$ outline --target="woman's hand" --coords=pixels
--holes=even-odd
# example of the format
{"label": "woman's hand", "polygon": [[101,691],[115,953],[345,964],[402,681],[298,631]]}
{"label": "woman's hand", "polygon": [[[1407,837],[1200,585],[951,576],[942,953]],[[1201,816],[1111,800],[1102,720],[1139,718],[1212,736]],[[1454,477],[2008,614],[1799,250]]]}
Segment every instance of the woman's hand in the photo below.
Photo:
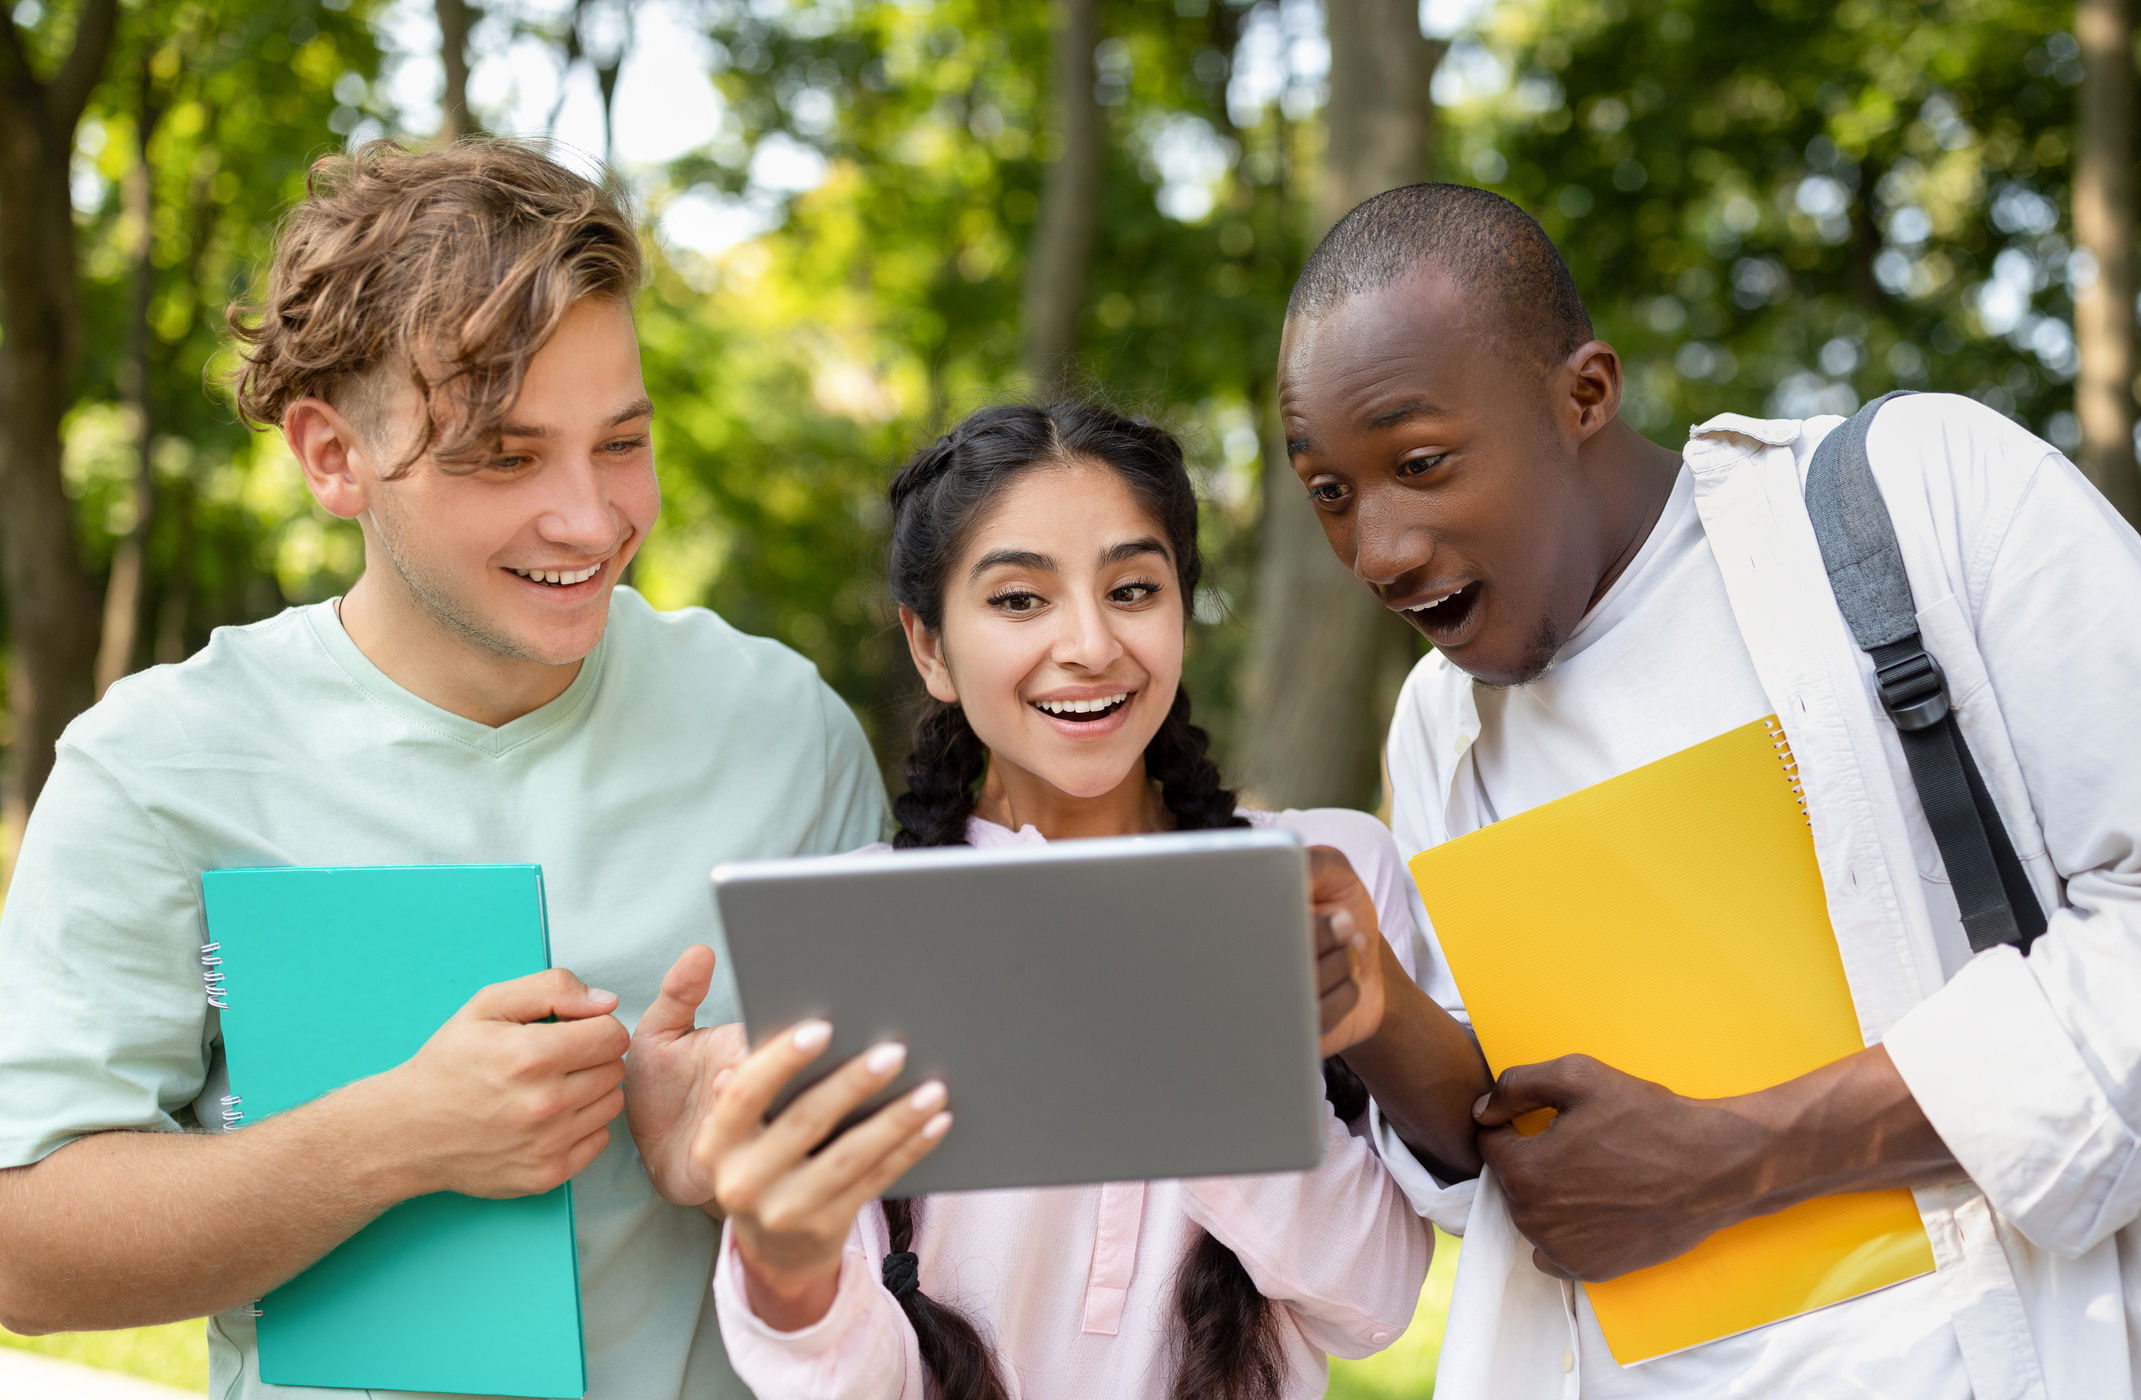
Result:
{"label": "woman's hand", "polygon": [[691,1149],[733,1229],[751,1308],[776,1330],[795,1331],[822,1319],[836,1295],[843,1250],[857,1214],[940,1142],[951,1123],[945,1086],[933,1080],[881,1109],[817,1151],[842,1120],[900,1073],[906,1048],[890,1041],[852,1059],[795,1099],[769,1123],[764,1116],[778,1089],[821,1055],[831,1038],[831,1025],[814,1019],[777,1036],[716,1081],[713,1105]]}
{"label": "woman's hand", "polygon": [[1315,945],[1322,1055],[1332,1056],[1375,1035],[1382,1025],[1385,1007],[1383,942],[1373,900],[1344,855],[1334,847],[1310,847],[1310,899]]}

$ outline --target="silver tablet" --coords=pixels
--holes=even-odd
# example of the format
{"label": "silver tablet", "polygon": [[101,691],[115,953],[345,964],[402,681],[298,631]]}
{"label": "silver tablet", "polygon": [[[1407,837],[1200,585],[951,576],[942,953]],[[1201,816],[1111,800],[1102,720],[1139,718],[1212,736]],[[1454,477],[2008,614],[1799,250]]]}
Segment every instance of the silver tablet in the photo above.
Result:
{"label": "silver tablet", "polygon": [[714,891],[752,1044],[807,1017],[826,1017],[836,1029],[830,1050],[811,1068],[814,1078],[885,1038],[909,1045],[907,1068],[877,1103],[934,1076],[948,1084],[955,1121],[949,1136],[887,1194],[1310,1169],[1321,1160],[1324,1110],[1304,851],[1289,833],[1235,829],[982,850],[965,847],[728,864],[713,871]]}

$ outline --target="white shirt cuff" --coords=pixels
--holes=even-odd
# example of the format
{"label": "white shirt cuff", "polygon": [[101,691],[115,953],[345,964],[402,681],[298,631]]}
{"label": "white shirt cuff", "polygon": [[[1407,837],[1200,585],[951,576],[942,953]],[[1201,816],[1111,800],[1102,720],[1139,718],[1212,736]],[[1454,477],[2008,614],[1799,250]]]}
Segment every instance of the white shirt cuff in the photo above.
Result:
{"label": "white shirt cuff", "polygon": [[1477,1179],[1446,1184],[1434,1176],[1416,1157],[1381,1113],[1379,1105],[1370,1099],[1369,1119],[1371,1140],[1393,1180],[1405,1194],[1416,1213],[1453,1236],[1462,1236],[1477,1192]]}
{"label": "white shirt cuff", "polygon": [[1910,1010],[1890,1030],[1883,1041],[1904,1082],[1940,1137],[1979,1188],[2034,1244],[2071,1258],[2091,1248],[2131,1221],[2141,1200],[2141,1139],[2128,1127],[2070,1038],[2029,965],[2013,948],[1998,948],[1973,958],[1945,987]]}

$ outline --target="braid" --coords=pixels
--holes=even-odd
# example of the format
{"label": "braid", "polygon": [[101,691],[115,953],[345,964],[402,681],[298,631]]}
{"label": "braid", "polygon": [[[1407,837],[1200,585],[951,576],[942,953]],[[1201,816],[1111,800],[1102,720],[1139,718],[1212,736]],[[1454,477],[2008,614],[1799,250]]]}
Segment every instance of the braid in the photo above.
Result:
{"label": "braid", "polygon": [[1190,721],[1191,703],[1187,690],[1178,686],[1170,711],[1144,752],[1148,776],[1161,784],[1162,799],[1174,819],[1176,830],[1200,830],[1245,827],[1250,823],[1238,813],[1235,793],[1223,787],[1219,770],[1209,755],[1210,735]]}
{"label": "braid", "polygon": [[974,789],[986,771],[987,750],[971,727],[961,706],[933,700],[915,726],[913,747],[904,770],[909,789],[892,804],[899,827],[892,845],[907,848],[967,844],[967,823],[973,809]]}
{"label": "braid", "polygon": [[[923,1364],[933,1383],[929,1391],[938,1400],[1009,1400],[1008,1389],[998,1372],[993,1356],[975,1327],[961,1312],[927,1297],[918,1287],[906,1287],[895,1296],[915,1332]],[[915,1230],[915,1209],[911,1198],[887,1198],[881,1202],[890,1238],[888,1256],[910,1252]]]}
{"label": "braid", "polygon": [[[1279,1400],[1283,1378],[1282,1359],[1268,1303],[1234,1252],[1210,1233],[1203,1231],[1179,1274],[1176,1300],[1181,1356],[1170,1400]],[[1173,705],[1145,752],[1147,775],[1161,784],[1162,799],[1180,830],[1202,830],[1248,826],[1209,752],[1209,734],[1191,722],[1191,702],[1186,689],[1178,688]],[[1326,1098],[1341,1121],[1351,1122],[1367,1110],[1367,1088],[1340,1056],[1324,1060]]]}

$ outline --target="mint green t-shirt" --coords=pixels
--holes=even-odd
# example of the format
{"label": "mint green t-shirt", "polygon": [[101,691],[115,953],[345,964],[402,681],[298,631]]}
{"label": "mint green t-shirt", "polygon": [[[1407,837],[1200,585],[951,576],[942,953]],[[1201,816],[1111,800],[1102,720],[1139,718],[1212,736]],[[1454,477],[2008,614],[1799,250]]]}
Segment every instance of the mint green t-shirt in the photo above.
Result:
{"label": "mint green t-shirt", "polygon": [[[663,971],[688,944],[709,941],[723,958],[700,1024],[739,1019],[707,881],[718,861],[845,851],[881,838],[886,813],[881,779],[857,720],[803,658],[775,642],[743,635],[705,609],[658,614],[633,590],[617,588],[605,637],[563,695],[497,729],[437,708],[391,682],[353,645],[328,604],[296,608],[254,626],[221,629],[198,656],[124,680],[65,731],[53,774],[29,822],[0,923],[0,962],[17,992],[0,1024],[0,1167],[32,1163],[80,1136],[110,1129],[217,1131],[226,1079],[218,1023],[202,992],[200,873],[219,867],[528,862],[542,865],[553,962],[618,995],[627,1028],[656,996]],[[706,1400],[747,1395],[723,1355],[708,1284],[717,1230],[702,1212],[658,1199],[620,1118],[605,1152],[573,1181],[593,1400]],[[258,1376],[252,1324],[241,1310],[209,1321],[212,1398],[350,1394],[264,1385]],[[420,969],[380,968],[381,995]],[[451,1307],[451,1299],[410,1299],[411,1307]]]}

